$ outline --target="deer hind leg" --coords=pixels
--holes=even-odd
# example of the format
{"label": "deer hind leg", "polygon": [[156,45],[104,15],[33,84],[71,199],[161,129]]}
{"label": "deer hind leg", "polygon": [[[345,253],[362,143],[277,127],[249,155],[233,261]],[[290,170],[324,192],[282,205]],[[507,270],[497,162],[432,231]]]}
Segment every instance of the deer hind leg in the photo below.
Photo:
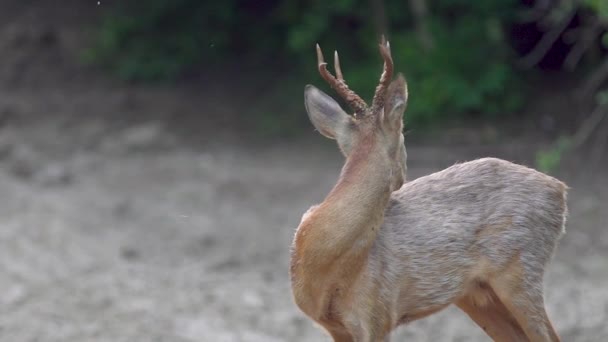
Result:
{"label": "deer hind leg", "polygon": [[332,330],[328,329],[328,331],[332,338],[334,342],[353,342],[355,341],[353,337],[348,333],[342,330],[338,331],[339,330]]}
{"label": "deer hind leg", "polygon": [[390,340],[389,334],[380,333],[375,330],[371,330],[357,329],[357,332],[353,334],[353,340],[351,341],[358,342],[386,342]]}
{"label": "deer hind leg", "polygon": [[384,334],[381,336],[373,331],[368,331],[358,326],[350,327],[350,329],[336,329],[326,328],[332,338],[334,342],[380,342],[384,341],[385,342],[389,340],[388,336],[384,336]]}
{"label": "deer hind leg", "polygon": [[517,321],[530,340],[534,342],[548,341],[555,342],[559,342],[560,338],[555,331],[549,319],[544,305],[543,284],[543,273],[542,269],[532,270],[525,269],[520,260],[515,260],[502,274],[495,278],[490,280],[490,284],[499,298]]}
{"label": "deer hind leg", "polygon": [[[500,300],[490,286],[484,283],[480,285],[473,295],[460,298],[454,304],[463,311],[495,341],[500,342],[525,341],[529,341],[525,333],[516,320]],[[483,296],[483,300],[479,300],[477,296]]]}

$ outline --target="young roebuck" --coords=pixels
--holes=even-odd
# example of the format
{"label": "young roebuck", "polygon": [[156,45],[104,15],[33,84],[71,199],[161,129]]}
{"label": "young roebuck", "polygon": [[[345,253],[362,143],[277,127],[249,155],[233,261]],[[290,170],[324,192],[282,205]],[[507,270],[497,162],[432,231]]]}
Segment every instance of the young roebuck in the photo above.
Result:
{"label": "young roebuck", "polygon": [[383,41],[380,52],[384,60],[384,69],[370,107],[346,85],[335,54],[335,77],[328,72],[321,51],[317,45],[318,68],[321,75],[355,111],[353,116],[347,115],[333,99],[311,85],[305,87],[305,104],[311,121],[321,134],[336,140],[346,160],[337,183],[321,204],[311,207],[303,216],[293,242],[290,273],[295,302],[303,312],[326,329],[335,341],[387,341],[391,330],[400,325],[430,315],[452,304],[461,309],[493,339],[499,341],[560,341],[545,311],[543,293],[543,275],[564,230],[566,214],[566,187],[564,183],[532,169],[495,158],[486,158],[455,165],[444,170],[406,183],[406,154],[402,132],[402,117],[407,101],[406,83],[401,74],[391,83],[393,66],[389,45]]}

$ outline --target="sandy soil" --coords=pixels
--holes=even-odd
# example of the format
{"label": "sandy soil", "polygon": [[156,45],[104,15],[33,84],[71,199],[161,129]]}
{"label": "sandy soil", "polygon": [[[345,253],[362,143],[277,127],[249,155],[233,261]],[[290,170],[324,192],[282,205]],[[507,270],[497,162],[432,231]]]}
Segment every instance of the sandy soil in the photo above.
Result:
{"label": "sandy soil", "polygon": [[[0,191],[0,289],[0,338],[5,341],[319,341],[325,336],[298,312],[291,299],[287,275],[288,252],[295,226],[308,206],[321,200],[337,177],[342,159],[331,144],[322,144],[320,135],[313,141],[258,146],[221,145],[192,148],[184,145],[162,122],[154,121],[112,130],[103,121],[87,120],[69,126],[59,120],[44,119],[5,127],[1,134]],[[547,307],[564,341],[602,341],[608,338],[608,242],[607,217],[608,178],[604,174],[592,183],[571,181],[570,216],[567,232],[547,275]],[[480,147],[409,146],[411,177],[417,177],[459,161],[486,154],[517,160],[525,146],[512,145]],[[398,330],[395,340],[432,341],[486,341],[484,334],[455,308]],[[61,112],[70,112],[88,104],[81,96],[69,101],[67,97],[56,105]],[[14,109],[33,105],[24,92],[12,95]],[[38,106],[46,107],[54,96],[37,95]]]}
{"label": "sandy soil", "polygon": [[[190,89],[169,89],[112,85],[76,65],[74,56],[82,38],[75,30],[89,17],[74,10],[55,15],[57,5],[30,11],[16,1],[5,1],[0,9],[5,24],[0,27],[0,198],[0,341],[328,341],[327,337],[297,310],[291,299],[288,278],[288,255],[292,236],[304,210],[321,200],[336,180],[342,160],[335,147],[311,130],[304,141],[249,143],[237,131],[223,130],[220,124],[231,111],[216,93],[202,94]],[[581,178],[576,171],[563,177],[571,185],[569,228],[548,271],[546,295],[548,311],[564,341],[606,341],[608,337],[608,173]],[[492,145],[420,144],[408,139],[410,177],[415,178],[443,168],[455,162],[491,155],[529,164],[534,146],[518,140]],[[396,331],[394,341],[488,341],[482,331],[456,309],[452,308]]]}

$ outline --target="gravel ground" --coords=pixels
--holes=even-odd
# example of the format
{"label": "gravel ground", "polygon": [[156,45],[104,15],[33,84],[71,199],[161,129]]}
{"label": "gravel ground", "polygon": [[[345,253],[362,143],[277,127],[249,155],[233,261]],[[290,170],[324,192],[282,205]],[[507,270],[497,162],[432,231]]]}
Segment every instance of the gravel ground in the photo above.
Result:
{"label": "gravel ground", "polygon": [[[88,131],[107,131],[102,121],[76,125],[66,131],[65,126],[50,119],[1,130],[0,193],[0,337],[2,341],[308,341],[329,340],[299,312],[291,300],[287,271],[289,246],[297,223],[307,207],[320,201],[336,180],[342,160],[333,145],[319,143],[291,143],[252,147],[223,145],[194,149],[182,145],[158,122],[143,123],[101,135],[93,147],[84,148]],[[564,341],[605,341],[608,337],[608,238],[607,221],[608,177],[604,175],[571,182],[570,213],[567,232],[550,267],[546,282],[548,311]],[[482,331],[454,307],[398,330],[393,340],[426,341],[488,341]],[[409,170],[413,178],[438,170],[454,162],[489,154],[514,160],[527,146],[510,145],[482,148],[409,146]]]}

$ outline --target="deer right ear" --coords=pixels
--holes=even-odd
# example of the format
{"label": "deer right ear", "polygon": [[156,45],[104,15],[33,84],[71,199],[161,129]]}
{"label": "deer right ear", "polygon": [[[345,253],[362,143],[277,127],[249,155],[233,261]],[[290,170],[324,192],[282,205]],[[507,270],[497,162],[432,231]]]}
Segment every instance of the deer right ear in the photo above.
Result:
{"label": "deer right ear", "polygon": [[337,102],[329,96],[317,88],[311,85],[307,85],[305,88],[305,104],[308,115],[313,125],[320,133],[329,138],[338,140],[340,134],[344,134],[346,128],[351,120],[349,115],[345,113]]}
{"label": "deer right ear", "polygon": [[389,85],[387,93],[387,102],[384,109],[385,117],[391,125],[402,121],[404,112],[407,105],[408,93],[407,84],[402,74],[399,74],[396,80],[395,80]]}

